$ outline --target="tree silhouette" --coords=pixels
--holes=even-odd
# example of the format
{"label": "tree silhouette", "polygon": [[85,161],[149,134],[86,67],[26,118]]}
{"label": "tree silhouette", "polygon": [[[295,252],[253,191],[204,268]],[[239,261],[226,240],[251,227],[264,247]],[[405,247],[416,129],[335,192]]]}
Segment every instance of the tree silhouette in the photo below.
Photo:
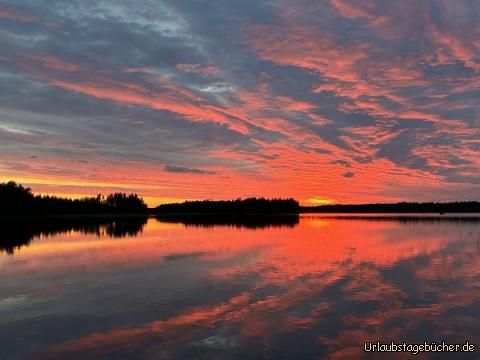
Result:
{"label": "tree silhouette", "polygon": [[53,196],[48,196],[34,195],[30,189],[11,181],[9,182],[0,184],[0,215],[5,216],[36,215],[53,215],[84,214],[108,214],[145,213],[149,210],[143,199],[136,194],[115,193],[111,194],[106,197],[99,195],[95,197],[86,197],[82,199],[70,199]]}
{"label": "tree silhouette", "polygon": [[141,198],[139,198],[137,194],[130,194],[128,195],[124,193],[115,193],[107,196],[105,203],[115,212],[127,212],[131,211],[136,212],[143,212],[148,208]]}
{"label": "tree silhouette", "polygon": [[305,212],[332,213],[339,213],[473,213],[480,212],[480,202],[474,201],[466,201],[462,202],[454,202],[442,203],[428,202],[424,203],[410,202],[388,203],[344,205],[339,204],[333,205],[325,205],[310,207],[302,207],[300,211]]}
{"label": "tree silhouette", "polygon": [[0,215],[7,215],[10,213],[21,213],[25,209],[32,207],[34,202],[34,197],[32,193],[30,188],[26,188],[21,185],[17,184],[13,181],[11,181],[0,185]]}
{"label": "tree silhouette", "polygon": [[299,213],[299,203],[293,199],[276,199],[254,198],[248,198],[244,199],[213,201],[214,200],[192,201],[188,201],[177,204],[164,204],[157,207],[155,211],[158,213]]}

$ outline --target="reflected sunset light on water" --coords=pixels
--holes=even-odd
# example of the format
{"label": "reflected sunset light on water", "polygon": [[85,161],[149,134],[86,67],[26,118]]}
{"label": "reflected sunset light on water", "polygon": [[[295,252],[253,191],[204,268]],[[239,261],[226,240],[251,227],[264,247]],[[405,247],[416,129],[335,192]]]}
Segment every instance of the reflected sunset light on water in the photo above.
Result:
{"label": "reflected sunset light on water", "polygon": [[[110,236],[101,231],[96,234],[76,230],[33,237],[30,243],[16,248],[12,255],[2,251],[0,258],[1,279],[0,296],[0,344],[9,358],[58,359],[244,358],[336,358],[373,356],[363,352],[363,341],[401,341],[422,342],[433,338],[461,342],[479,338],[475,314],[479,307],[480,251],[478,237],[478,221],[399,221],[395,219],[348,219],[317,215],[302,215],[297,225],[276,225],[252,229],[236,225],[198,226],[163,222],[151,217],[136,235]],[[31,335],[12,340],[19,333]]]}

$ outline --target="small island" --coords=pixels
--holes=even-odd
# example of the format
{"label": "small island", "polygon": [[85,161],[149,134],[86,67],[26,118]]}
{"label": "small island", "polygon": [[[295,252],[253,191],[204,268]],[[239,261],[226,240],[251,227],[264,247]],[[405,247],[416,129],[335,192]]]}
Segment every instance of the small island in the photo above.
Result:
{"label": "small island", "polygon": [[225,200],[219,200],[187,201],[182,203],[164,204],[157,207],[152,211],[159,214],[170,214],[201,213],[210,214],[214,213],[223,214],[283,214],[296,214],[300,212],[300,207],[299,202],[291,198],[287,199],[276,198],[272,199],[258,198],[246,198],[248,199]]}

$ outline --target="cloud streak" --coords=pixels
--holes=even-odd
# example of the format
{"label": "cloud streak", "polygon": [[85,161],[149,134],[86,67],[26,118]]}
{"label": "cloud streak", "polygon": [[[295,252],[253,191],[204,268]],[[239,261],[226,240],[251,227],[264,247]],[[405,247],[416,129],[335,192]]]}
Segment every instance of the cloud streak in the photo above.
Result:
{"label": "cloud streak", "polygon": [[208,175],[212,175],[217,174],[213,171],[203,170],[202,169],[192,168],[180,166],[166,165],[164,168],[165,171],[172,173],[187,173],[191,174]]}

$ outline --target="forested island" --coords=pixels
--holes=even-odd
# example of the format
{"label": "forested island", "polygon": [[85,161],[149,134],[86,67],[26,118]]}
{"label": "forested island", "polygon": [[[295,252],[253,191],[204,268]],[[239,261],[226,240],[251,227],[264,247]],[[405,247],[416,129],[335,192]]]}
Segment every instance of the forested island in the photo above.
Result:
{"label": "forested island", "polygon": [[246,198],[248,199],[225,200],[213,201],[215,200],[187,201],[182,203],[164,204],[159,206],[154,209],[155,213],[163,214],[167,213],[171,214],[200,213],[210,214],[215,213],[224,214],[231,213],[248,214],[259,213],[296,214],[300,212],[299,202],[293,199],[276,199],[254,198]]}

